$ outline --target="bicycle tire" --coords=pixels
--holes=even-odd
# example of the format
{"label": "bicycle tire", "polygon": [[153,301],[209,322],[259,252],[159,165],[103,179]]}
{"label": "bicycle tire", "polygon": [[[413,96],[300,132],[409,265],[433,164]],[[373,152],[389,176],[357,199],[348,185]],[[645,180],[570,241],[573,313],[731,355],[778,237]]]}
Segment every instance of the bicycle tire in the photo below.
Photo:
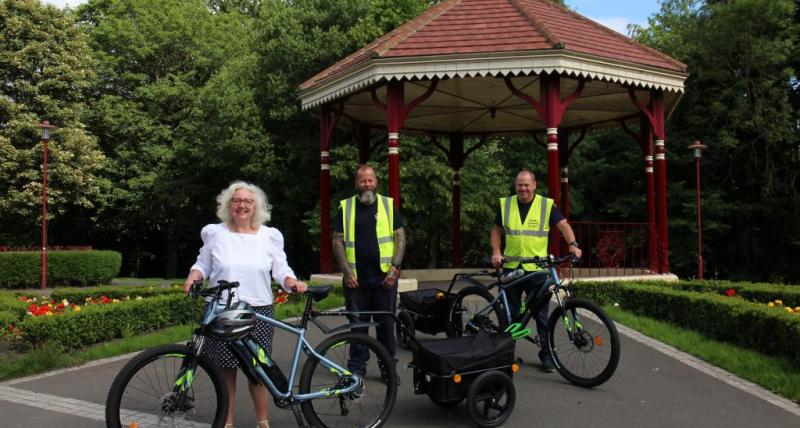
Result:
{"label": "bicycle tire", "polygon": [[201,355],[198,364],[191,377],[189,399],[182,410],[169,410],[165,408],[173,397],[172,393],[185,359],[194,357],[194,351],[187,345],[165,345],[143,351],[128,362],[115,377],[107,396],[105,418],[107,427],[112,428],[128,427],[135,423],[139,428],[165,426],[173,427],[207,425],[213,428],[222,428],[225,422],[228,404],[228,395],[220,370]]}
{"label": "bicycle tire", "polygon": [[414,321],[411,315],[407,312],[403,310],[400,310],[397,315],[396,330],[396,334],[398,345],[403,349],[410,350],[415,334],[415,330]]}
{"label": "bicycle tire", "polygon": [[[620,339],[614,323],[600,307],[591,302],[582,299],[570,298],[564,302],[563,308],[559,307],[551,314],[548,323],[548,345],[557,371],[568,381],[579,386],[589,388],[603,384],[612,376],[616,369],[620,358]],[[573,328],[574,335],[571,339],[568,331]],[[565,328],[556,328],[561,325]],[[576,312],[578,317],[576,322]]]}
{"label": "bicycle tire", "polygon": [[[455,297],[449,309],[448,318],[447,337],[459,337],[467,335],[474,335],[478,331],[466,328],[467,321],[473,319],[476,313],[491,303],[494,298],[490,292],[483,287],[475,286],[470,286],[459,291]],[[492,333],[501,332],[505,329],[508,324],[502,311],[499,301],[492,306],[492,311],[486,315],[484,315],[476,322],[480,327]]]}
{"label": "bicycle tire", "polygon": [[509,418],[514,408],[516,396],[515,388],[511,379],[507,374],[496,370],[491,370],[482,373],[472,382],[468,390],[467,399],[467,405],[470,418],[477,426],[487,428],[500,426]]}
{"label": "bicycle tire", "polygon": [[[307,421],[313,426],[323,428],[346,427],[380,427],[386,422],[392,411],[397,397],[398,381],[394,360],[383,346],[375,339],[364,334],[351,332],[345,332],[327,338],[316,349],[317,353],[343,367],[355,372],[360,371],[347,366],[351,349],[361,347],[369,352],[365,373],[361,374],[363,382],[357,393],[350,393],[301,402],[301,409]],[[304,365],[301,373],[299,390],[301,394],[329,389],[333,391],[348,386],[355,377],[333,372],[322,365],[317,357],[309,356]]]}

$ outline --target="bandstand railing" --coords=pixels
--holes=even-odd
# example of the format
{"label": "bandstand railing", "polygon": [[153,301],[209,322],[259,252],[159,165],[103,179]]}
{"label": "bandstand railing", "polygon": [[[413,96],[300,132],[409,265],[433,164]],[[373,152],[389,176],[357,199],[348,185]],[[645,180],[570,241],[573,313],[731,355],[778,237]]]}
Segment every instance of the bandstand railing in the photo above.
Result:
{"label": "bandstand railing", "polygon": [[[645,274],[651,273],[648,237],[648,223],[596,222],[570,221],[583,253],[580,263],[571,269],[567,269],[566,276],[576,278],[580,277],[615,276]],[[562,252],[567,250],[563,247]]]}

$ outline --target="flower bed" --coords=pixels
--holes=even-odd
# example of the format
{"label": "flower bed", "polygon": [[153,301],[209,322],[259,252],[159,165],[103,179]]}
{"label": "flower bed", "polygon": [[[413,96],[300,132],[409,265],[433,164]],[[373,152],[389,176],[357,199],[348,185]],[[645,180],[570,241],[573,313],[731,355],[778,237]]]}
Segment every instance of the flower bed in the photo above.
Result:
{"label": "flower bed", "polygon": [[[5,335],[9,335],[16,341],[32,346],[39,346],[45,342],[55,342],[65,349],[76,349],[120,337],[147,332],[175,325],[194,323],[204,304],[202,300],[193,301],[186,297],[180,284],[164,287],[96,287],[85,289],[66,289],[54,290],[51,297],[18,295],[12,300],[8,296],[0,297],[0,326]],[[305,300],[302,295],[288,294],[275,288],[273,292],[276,316],[284,317],[301,314]],[[331,297],[323,305],[341,305],[341,297]]]}

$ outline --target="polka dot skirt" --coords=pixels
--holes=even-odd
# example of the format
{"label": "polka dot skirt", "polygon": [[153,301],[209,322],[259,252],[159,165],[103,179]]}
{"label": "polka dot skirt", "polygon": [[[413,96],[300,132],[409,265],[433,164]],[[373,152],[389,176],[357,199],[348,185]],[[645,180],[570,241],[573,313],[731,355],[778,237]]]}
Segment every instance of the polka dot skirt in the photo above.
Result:
{"label": "polka dot skirt", "polygon": [[[239,364],[230,347],[226,342],[218,340],[212,337],[206,337],[203,353],[206,356],[216,365],[221,368],[238,368]],[[272,353],[273,330],[273,326],[257,319],[255,328],[251,333],[251,338],[270,354]],[[253,306],[256,312],[267,317],[272,318],[274,314],[274,309],[272,304],[265,306]]]}

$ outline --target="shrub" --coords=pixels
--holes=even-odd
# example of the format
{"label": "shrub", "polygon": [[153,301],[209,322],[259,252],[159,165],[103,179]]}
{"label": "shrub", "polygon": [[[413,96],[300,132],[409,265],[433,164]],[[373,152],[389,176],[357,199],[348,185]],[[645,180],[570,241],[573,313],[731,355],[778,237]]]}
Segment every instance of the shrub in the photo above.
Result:
{"label": "shrub", "polygon": [[5,332],[9,325],[16,324],[19,319],[19,314],[13,311],[5,310],[0,309],[0,329],[5,330],[2,332],[0,332],[0,337]]}
{"label": "shrub", "polygon": [[[84,285],[107,283],[118,274],[121,264],[121,254],[114,251],[89,250],[91,251],[54,251],[48,252],[47,280],[49,286]],[[35,286],[40,283],[41,255],[37,252],[5,252],[0,254],[0,288],[23,288]]]}
{"label": "shrub", "polygon": [[769,308],[764,302],[756,303],[737,297],[730,297],[714,292],[687,291],[681,288],[691,288],[697,285],[682,283],[629,283],[623,282],[601,283],[589,283],[583,282],[572,285],[575,295],[594,300],[602,304],[618,303],[623,308],[639,315],[661,320],[697,331],[709,337],[753,349],[764,354],[786,356],[800,362],[800,315],[788,313],[780,308]]}
{"label": "shrub", "polygon": [[71,302],[83,303],[86,298],[98,299],[101,296],[105,296],[111,299],[124,299],[127,297],[133,298],[138,296],[144,298],[163,295],[179,294],[183,294],[183,287],[174,285],[165,287],[161,286],[102,286],[87,288],[73,288],[69,287],[61,288],[52,291],[51,296],[54,300],[59,301],[66,299]]}
{"label": "shrub", "polygon": [[193,316],[199,316],[204,302],[200,300],[194,301],[181,294],[167,294],[140,300],[134,300],[113,304],[85,306],[80,312],[71,311],[57,316],[26,317],[17,325],[22,332],[22,340],[34,347],[47,342],[56,343],[67,349],[74,349],[129,335],[142,333],[170,326],[194,322]]}

